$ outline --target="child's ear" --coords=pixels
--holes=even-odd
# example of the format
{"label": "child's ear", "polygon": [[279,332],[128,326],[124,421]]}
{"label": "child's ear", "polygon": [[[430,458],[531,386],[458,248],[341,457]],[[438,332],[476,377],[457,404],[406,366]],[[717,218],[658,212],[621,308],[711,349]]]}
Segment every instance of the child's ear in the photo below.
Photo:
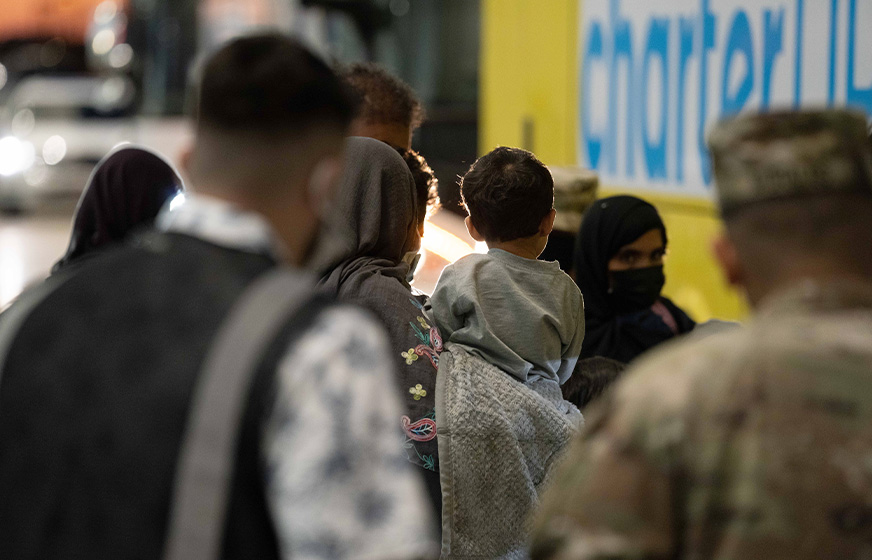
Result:
{"label": "child's ear", "polygon": [[545,216],[540,224],[539,231],[539,235],[544,237],[549,235],[553,231],[556,214],[556,209],[552,208],[550,212]]}
{"label": "child's ear", "polygon": [[467,216],[464,221],[469,234],[475,241],[480,242],[485,242],[484,238],[477,230],[471,221],[471,217]]}

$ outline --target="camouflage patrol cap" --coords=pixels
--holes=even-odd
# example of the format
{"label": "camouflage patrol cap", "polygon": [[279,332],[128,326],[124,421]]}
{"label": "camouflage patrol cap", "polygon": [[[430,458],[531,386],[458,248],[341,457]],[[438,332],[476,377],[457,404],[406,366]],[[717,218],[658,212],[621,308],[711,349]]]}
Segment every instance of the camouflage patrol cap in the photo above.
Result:
{"label": "camouflage patrol cap", "polygon": [[833,109],[777,112],[745,115],[719,122],[711,132],[708,142],[712,157],[714,175],[721,212],[725,216],[748,204],[800,196],[841,192],[867,193],[872,197],[872,152],[868,147],[867,126],[864,114],[853,110]]}

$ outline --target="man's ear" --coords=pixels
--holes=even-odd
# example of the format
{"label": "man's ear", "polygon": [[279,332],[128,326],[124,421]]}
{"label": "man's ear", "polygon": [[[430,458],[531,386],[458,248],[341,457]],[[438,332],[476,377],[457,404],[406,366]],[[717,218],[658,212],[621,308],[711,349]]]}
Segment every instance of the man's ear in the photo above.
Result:
{"label": "man's ear", "polygon": [[315,163],[309,175],[305,195],[311,207],[321,212],[325,211],[327,206],[333,198],[342,175],[343,167],[343,160],[340,154],[325,156]]}
{"label": "man's ear", "polygon": [[556,209],[552,208],[550,212],[544,217],[540,224],[539,231],[539,235],[543,237],[550,235],[553,230],[554,224],[556,217]]}
{"label": "man's ear", "polygon": [[741,288],[745,286],[745,276],[742,264],[735,246],[725,233],[721,233],[712,243],[712,251],[728,283],[732,286]]}
{"label": "man's ear", "polygon": [[485,242],[484,238],[478,231],[473,224],[470,216],[467,216],[464,221],[468,232],[471,237],[478,242]]}

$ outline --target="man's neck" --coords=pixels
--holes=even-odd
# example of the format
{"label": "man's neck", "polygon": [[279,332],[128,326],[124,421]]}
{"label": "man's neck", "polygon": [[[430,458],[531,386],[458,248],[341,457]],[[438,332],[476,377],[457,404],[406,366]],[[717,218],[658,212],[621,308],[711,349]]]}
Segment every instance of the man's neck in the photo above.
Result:
{"label": "man's neck", "polygon": [[834,284],[872,284],[869,277],[859,272],[842,271],[836,270],[804,269],[806,270],[797,270],[791,274],[786,274],[773,279],[766,286],[747,286],[747,293],[749,302],[754,309],[759,308],[762,302],[769,300],[778,294],[795,288],[800,285],[812,285],[821,287]]}
{"label": "man's neck", "polygon": [[278,201],[264,201],[257,198],[245,196],[229,190],[207,189],[198,188],[195,192],[196,195],[215,199],[231,205],[240,210],[257,214],[269,225],[277,239],[281,242],[281,254],[277,255],[281,260],[293,265],[300,265],[308,250],[309,242],[301,238],[300,233],[304,228],[295,227],[300,221],[294,213],[287,208],[297,206]]}

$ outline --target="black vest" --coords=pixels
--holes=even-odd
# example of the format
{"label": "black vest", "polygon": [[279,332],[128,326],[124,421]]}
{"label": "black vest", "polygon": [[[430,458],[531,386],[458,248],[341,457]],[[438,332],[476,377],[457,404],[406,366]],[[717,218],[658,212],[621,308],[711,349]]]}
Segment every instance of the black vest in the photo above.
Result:
{"label": "black vest", "polygon": [[[32,311],[19,331],[3,365],[0,380],[0,559],[161,559],[177,458],[195,381],[215,333],[235,301],[252,280],[275,265],[271,259],[206,243],[184,235],[147,233],[134,244],[84,264]],[[293,337],[304,329],[325,303],[315,299],[285,325],[263,357],[245,410],[222,549],[224,558],[278,558],[276,538],[265,500],[259,434],[273,402],[274,369]]]}

